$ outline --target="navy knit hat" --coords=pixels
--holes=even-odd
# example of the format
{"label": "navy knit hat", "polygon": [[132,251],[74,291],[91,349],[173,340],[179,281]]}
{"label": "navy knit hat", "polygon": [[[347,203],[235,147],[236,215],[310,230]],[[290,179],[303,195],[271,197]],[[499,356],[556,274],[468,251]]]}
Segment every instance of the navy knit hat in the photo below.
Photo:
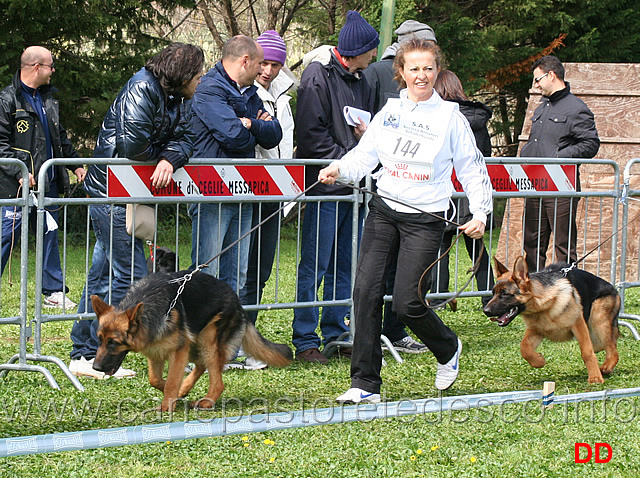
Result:
{"label": "navy knit hat", "polygon": [[380,42],[378,32],[356,11],[351,10],[347,12],[346,23],[340,31],[339,36],[337,49],[341,56],[354,57],[360,55],[376,48]]}
{"label": "navy knit hat", "polygon": [[255,40],[262,46],[264,53],[264,60],[269,61],[275,61],[284,65],[286,60],[287,49],[284,41],[276,31],[272,30],[266,31]]}

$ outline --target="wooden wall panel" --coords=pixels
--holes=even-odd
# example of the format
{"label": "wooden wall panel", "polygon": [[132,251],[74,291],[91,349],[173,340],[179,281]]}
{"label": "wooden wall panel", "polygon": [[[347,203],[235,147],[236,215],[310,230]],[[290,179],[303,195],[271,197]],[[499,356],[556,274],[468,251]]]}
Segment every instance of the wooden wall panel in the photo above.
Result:
{"label": "wooden wall panel", "polygon": [[[601,141],[601,146],[596,159],[612,159],[618,163],[620,170],[620,181],[628,159],[640,158],[640,64],[580,63],[565,63],[565,79],[570,83],[572,93],[582,99],[593,112]],[[603,202],[592,198],[587,201],[581,199],[578,211],[578,257],[589,251],[613,233],[613,206],[611,200]],[[510,200],[501,232],[497,254],[503,260],[508,255],[510,263],[522,250],[522,200]],[[610,166],[584,165],[580,168],[582,189],[586,191],[593,190],[611,190],[614,186],[614,178]],[[611,241],[604,244],[584,262],[585,268],[608,279],[611,259]],[[638,277],[638,237],[640,226],[636,221],[628,226],[629,239],[626,277]],[[526,143],[531,127],[531,117],[541,98],[538,91],[531,89],[525,121],[519,141],[519,149]],[[640,165],[632,171],[632,188],[640,190]],[[629,215],[630,220],[640,214],[640,204],[632,203]],[[616,256],[620,257],[620,236]],[[618,225],[622,224],[621,208]],[[548,261],[552,251],[547,252]]]}

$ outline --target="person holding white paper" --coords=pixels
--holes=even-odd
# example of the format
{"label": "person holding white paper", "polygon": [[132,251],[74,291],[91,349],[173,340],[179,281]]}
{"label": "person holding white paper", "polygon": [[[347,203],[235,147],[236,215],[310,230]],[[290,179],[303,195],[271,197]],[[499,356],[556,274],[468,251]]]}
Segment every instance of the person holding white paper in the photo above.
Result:
{"label": "person holding white paper", "polygon": [[[297,157],[303,159],[337,159],[342,157],[357,144],[366,129],[365,125],[349,126],[345,120],[343,109],[348,106],[371,112],[373,104],[371,91],[362,73],[375,55],[379,40],[377,31],[356,11],[348,11],[345,26],[340,30],[337,48],[331,50],[328,61],[312,61],[303,72],[297,100]],[[298,267],[297,302],[314,302],[320,285],[324,281],[324,301],[348,299],[351,293],[352,215],[353,203],[329,201],[321,202],[309,201],[305,208],[301,245],[301,259]],[[323,307],[321,321],[318,306],[294,309],[293,332],[293,344],[296,348],[296,360],[326,364],[329,360],[320,352],[321,340],[316,331],[319,322],[325,346],[349,330],[344,320],[349,306]],[[308,196],[347,195],[353,193],[349,187],[319,184],[308,192]],[[306,188],[316,181],[320,166],[306,166]]]}

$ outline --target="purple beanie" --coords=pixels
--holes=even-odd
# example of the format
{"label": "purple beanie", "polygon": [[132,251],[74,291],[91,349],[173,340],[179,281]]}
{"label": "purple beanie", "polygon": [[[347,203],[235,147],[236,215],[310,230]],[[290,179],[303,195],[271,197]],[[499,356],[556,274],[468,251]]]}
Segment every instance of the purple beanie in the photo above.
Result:
{"label": "purple beanie", "polygon": [[349,10],[346,17],[346,22],[341,31],[340,29],[337,50],[342,56],[353,57],[360,55],[376,48],[380,42],[378,33],[357,11]]}
{"label": "purple beanie", "polygon": [[284,67],[286,59],[286,46],[284,41],[276,31],[272,30],[266,31],[255,40],[259,43],[263,49],[264,53],[264,60],[269,61],[275,61],[281,63]]}

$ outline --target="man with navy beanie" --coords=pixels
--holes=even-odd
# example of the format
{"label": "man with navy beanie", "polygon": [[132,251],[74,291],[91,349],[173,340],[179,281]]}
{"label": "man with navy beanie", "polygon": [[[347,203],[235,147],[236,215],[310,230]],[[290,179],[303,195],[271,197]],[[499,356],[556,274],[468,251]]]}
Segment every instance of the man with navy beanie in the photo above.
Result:
{"label": "man with navy beanie", "polygon": [[[344,106],[349,106],[372,112],[373,104],[372,92],[362,73],[374,57],[379,43],[378,33],[358,12],[349,11],[339,35],[337,48],[331,48],[328,62],[318,58],[307,66],[302,75],[297,102],[297,159],[339,159],[356,145],[366,129],[366,125],[348,126],[343,115]],[[305,207],[297,288],[297,302],[315,302],[319,285],[324,281],[324,302],[348,299],[351,293],[352,202],[308,202]],[[326,364],[329,360],[320,352],[321,340],[315,332],[319,322],[325,346],[349,330],[344,320],[348,310],[347,306],[324,307],[321,321],[318,307],[294,309],[293,344],[296,348],[296,360]],[[351,189],[343,186],[319,184],[308,192],[307,196],[347,195],[352,193]],[[320,166],[306,166],[306,187],[316,182]]]}

